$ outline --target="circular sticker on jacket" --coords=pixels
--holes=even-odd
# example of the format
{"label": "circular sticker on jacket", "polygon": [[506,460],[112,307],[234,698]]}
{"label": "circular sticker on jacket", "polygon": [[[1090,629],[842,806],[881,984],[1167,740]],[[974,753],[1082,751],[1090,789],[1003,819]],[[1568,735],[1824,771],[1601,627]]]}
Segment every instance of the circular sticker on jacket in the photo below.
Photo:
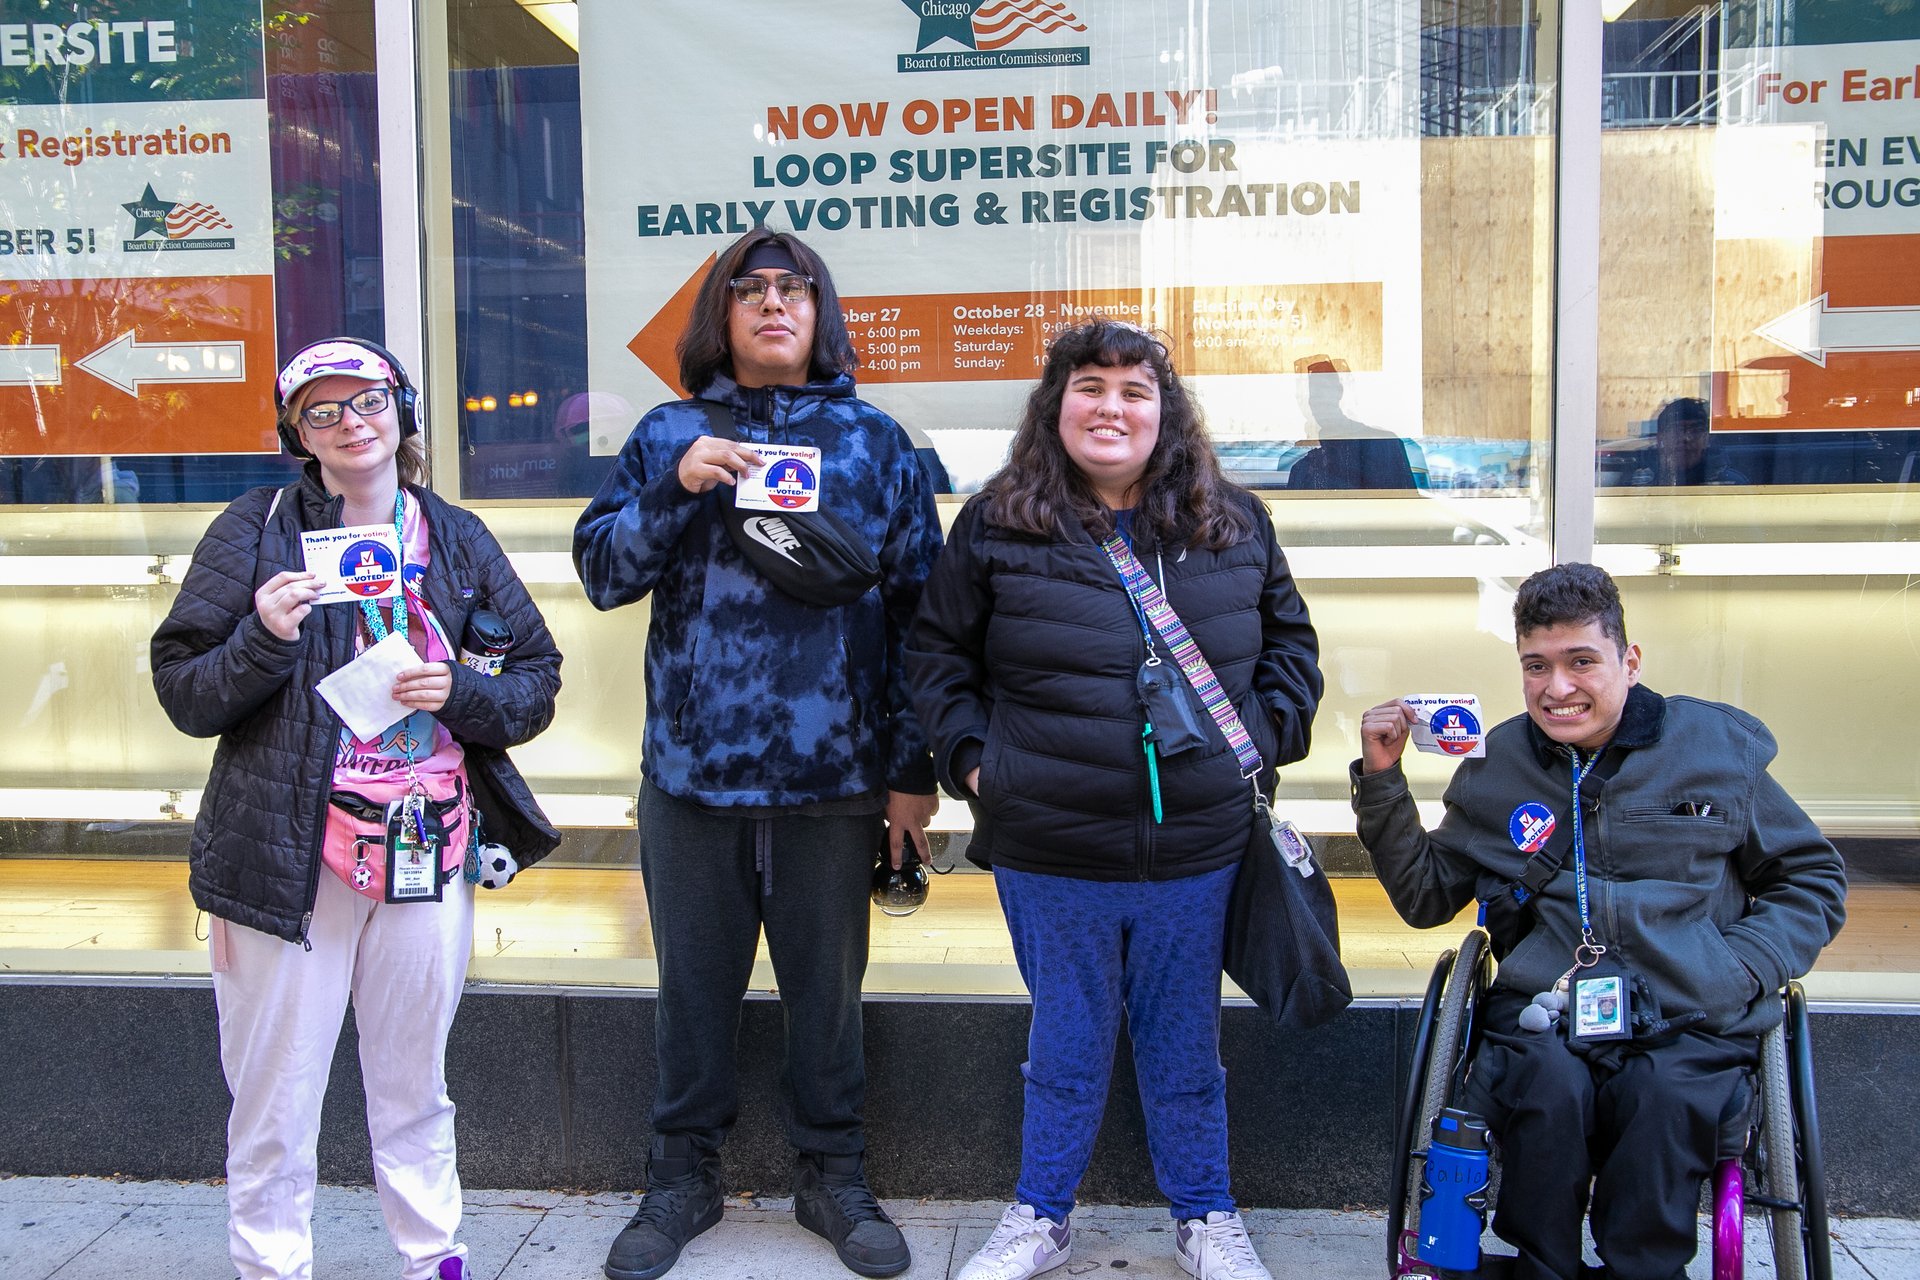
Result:
{"label": "circular sticker on jacket", "polygon": [[398,569],[396,557],[388,547],[376,541],[362,539],[349,544],[341,555],[340,572],[344,587],[356,595],[370,598],[378,596],[392,588]]}
{"label": "circular sticker on jacket", "polygon": [[1436,743],[1445,754],[1464,755],[1473,750],[1481,741],[1481,728],[1476,718],[1466,706],[1454,704],[1440,707],[1431,715],[1428,726]]}
{"label": "circular sticker on jacket", "polygon": [[768,497],[774,504],[784,509],[798,509],[804,507],[813,497],[819,484],[813,469],[804,462],[794,458],[784,458],[771,465],[764,480]]}
{"label": "circular sticker on jacket", "polygon": [[1521,851],[1531,854],[1544,847],[1556,826],[1556,818],[1547,806],[1539,802],[1526,802],[1516,808],[1510,818],[1509,829],[1512,840]]}

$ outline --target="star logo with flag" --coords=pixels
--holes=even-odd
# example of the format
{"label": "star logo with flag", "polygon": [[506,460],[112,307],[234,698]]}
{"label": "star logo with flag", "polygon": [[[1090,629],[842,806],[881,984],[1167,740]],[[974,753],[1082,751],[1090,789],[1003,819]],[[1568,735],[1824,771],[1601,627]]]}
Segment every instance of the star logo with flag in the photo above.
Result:
{"label": "star logo with flag", "polygon": [[141,198],[135,201],[123,203],[122,206],[134,219],[134,228],[131,234],[135,239],[150,233],[167,236],[167,219],[178,203],[159,199],[149,182]]}
{"label": "star logo with flag", "polygon": [[904,4],[921,19],[916,45],[916,53],[944,38],[950,38],[969,50],[977,47],[973,27],[973,16],[985,0],[903,0]]}

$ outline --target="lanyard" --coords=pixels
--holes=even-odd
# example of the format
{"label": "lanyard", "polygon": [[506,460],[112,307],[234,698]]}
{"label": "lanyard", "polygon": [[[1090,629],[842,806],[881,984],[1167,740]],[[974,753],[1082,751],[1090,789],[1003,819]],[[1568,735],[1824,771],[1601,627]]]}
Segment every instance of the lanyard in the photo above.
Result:
{"label": "lanyard", "polygon": [[1582,930],[1582,941],[1575,951],[1575,968],[1592,967],[1608,949],[1596,941],[1591,922],[1582,816],[1581,785],[1597,763],[1603,751],[1603,747],[1583,762],[1578,748],[1571,748],[1573,848],[1577,898]]}
{"label": "lanyard", "polygon": [[[396,573],[403,585],[394,599],[391,631],[403,640],[407,639],[408,629],[406,590],[404,585],[405,543],[403,524],[404,510],[404,490],[397,490],[394,511],[394,527],[398,558]],[[423,800],[424,793],[417,775],[413,740],[403,727],[400,744],[405,760],[410,800],[416,791]],[[375,643],[385,640],[390,631],[374,601],[363,599],[360,603],[363,616]],[[425,840],[425,827],[418,807],[411,810],[423,844]]]}
{"label": "lanyard", "polygon": [[[404,490],[396,490],[394,517],[395,540],[398,551],[397,576],[404,584],[405,544],[403,528],[404,502]],[[388,628],[374,601],[362,599],[360,606],[375,644],[387,638]],[[392,631],[404,640],[407,636],[406,590],[404,586],[394,599]]]}

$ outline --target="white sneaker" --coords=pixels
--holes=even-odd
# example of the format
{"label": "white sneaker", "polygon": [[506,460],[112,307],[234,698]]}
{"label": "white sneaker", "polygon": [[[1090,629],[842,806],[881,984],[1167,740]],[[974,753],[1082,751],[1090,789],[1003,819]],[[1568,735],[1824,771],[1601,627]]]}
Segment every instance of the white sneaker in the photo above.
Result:
{"label": "white sneaker", "polygon": [[989,1239],[961,1270],[956,1280],[1025,1280],[1067,1262],[1071,1252],[1071,1226],[1036,1217],[1032,1206],[1016,1202],[1008,1208]]}
{"label": "white sneaker", "polygon": [[1180,1266],[1197,1280],[1274,1280],[1257,1256],[1239,1214],[1215,1211],[1203,1218],[1178,1222],[1175,1234],[1176,1252]]}

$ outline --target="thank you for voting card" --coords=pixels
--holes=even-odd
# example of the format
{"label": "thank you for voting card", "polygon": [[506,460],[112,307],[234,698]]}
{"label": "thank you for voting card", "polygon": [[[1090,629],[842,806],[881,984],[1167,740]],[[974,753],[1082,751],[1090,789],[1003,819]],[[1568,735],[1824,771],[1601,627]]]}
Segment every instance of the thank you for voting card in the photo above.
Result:
{"label": "thank you for voting card", "polygon": [[822,450],[818,447],[755,443],[750,446],[764,464],[738,478],[735,505],[742,509],[800,512],[819,510],[821,495],[821,462]]}
{"label": "thank you for voting card", "polygon": [[323,604],[393,597],[400,593],[400,550],[393,525],[361,525],[301,534],[306,570],[320,578],[320,592],[314,603]]}
{"label": "thank you for voting card", "polygon": [[1411,694],[1403,700],[1414,709],[1415,720],[1411,730],[1412,743],[1420,751],[1457,757],[1477,758],[1485,755],[1483,715],[1477,695]]}

